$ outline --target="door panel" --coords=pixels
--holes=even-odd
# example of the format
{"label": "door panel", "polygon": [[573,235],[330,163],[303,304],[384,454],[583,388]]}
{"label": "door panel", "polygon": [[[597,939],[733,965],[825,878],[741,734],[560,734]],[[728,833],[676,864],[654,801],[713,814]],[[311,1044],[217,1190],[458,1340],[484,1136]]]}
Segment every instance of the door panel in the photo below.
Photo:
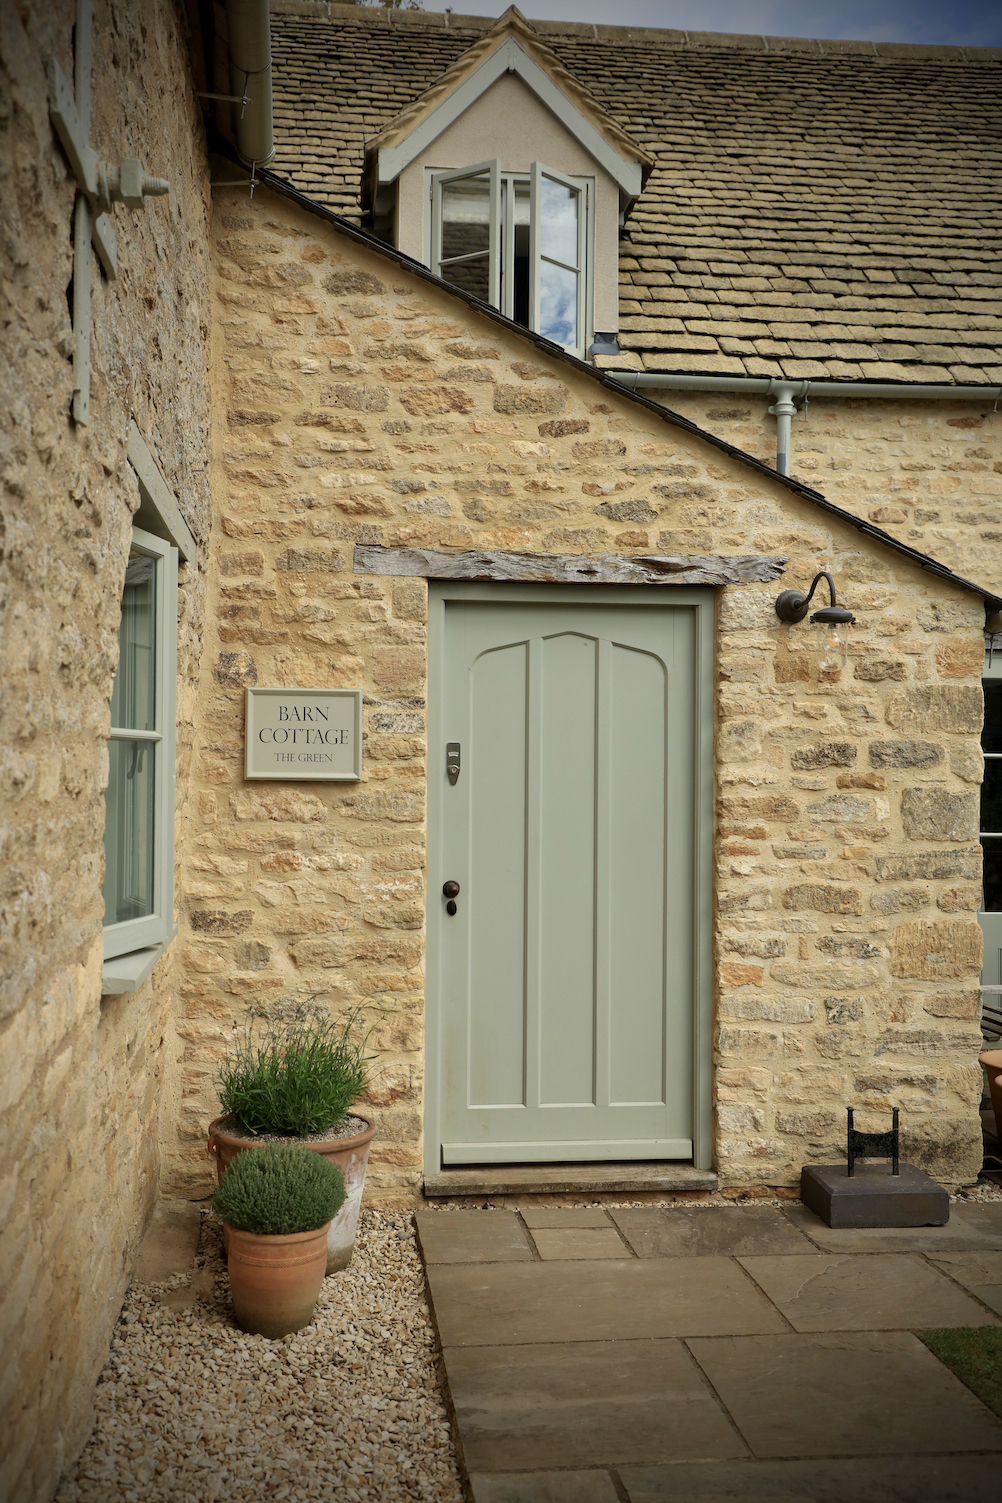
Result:
{"label": "door panel", "polygon": [[456,917],[436,916],[440,959],[442,1160],[446,1162],[635,1157],[692,1157],[693,983],[695,610],[688,608],[447,600],[445,604],[441,736],[431,755],[443,766],[445,740],[462,743],[459,781],[441,787],[440,870],[431,872],[432,903],[441,905],[441,884],[451,877],[461,884]]}

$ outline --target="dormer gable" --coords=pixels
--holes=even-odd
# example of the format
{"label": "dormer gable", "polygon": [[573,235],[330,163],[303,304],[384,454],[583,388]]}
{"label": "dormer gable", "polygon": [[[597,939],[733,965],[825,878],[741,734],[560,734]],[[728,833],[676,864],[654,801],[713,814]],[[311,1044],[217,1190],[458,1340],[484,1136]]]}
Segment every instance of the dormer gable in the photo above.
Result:
{"label": "dormer gable", "polygon": [[437,81],[366,144],[362,191],[363,208],[378,210],[379,191],[396,182],[402,172],[506,73],[516,74],[618,185],[623,210],[639,195],[655,161],[621,127],[546,46],[514,4],[477,43],[466,51]]}

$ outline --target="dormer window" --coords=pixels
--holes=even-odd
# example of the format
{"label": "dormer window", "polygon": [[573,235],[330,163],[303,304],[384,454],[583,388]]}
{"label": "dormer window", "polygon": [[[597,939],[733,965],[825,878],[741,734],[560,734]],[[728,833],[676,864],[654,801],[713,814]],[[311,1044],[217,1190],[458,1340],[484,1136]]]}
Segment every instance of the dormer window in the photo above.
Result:
{"label": "dormer window", "polygon": [[619,315],[619,230],[641,190],[654,158],[630,138],[512,7],[434,83],[366,144],[361,203],[371,213],[374,231],[450,283],[578,356],[615,354]]}
{"label": "dormer window", "polygon": [[583,357],[590,336],[591,312],[589,307],[591,179],[565,175],[534,161],[528,173],[503,170],[498,159],[455,170],[430,172],[432,216],[431,233],[431,266],[439,276],[495,307],[508,317]]}

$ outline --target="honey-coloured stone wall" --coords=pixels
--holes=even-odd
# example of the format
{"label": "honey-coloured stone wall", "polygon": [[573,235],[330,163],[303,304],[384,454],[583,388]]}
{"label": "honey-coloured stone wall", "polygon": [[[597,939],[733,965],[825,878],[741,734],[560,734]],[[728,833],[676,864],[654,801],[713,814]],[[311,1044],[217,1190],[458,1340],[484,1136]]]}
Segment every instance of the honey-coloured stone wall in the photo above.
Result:
{"label": "honey-coloured stone wall", "polygon": [[[423,929],[425,893],[426,583],[353,572],[355,544],[641,555],[698,532],[686,551],[783,555],[794,586],[827,565],[857,619],[842,672],[820,676],[806,626],[783,627],[773,611],[777,585],[733,585],[718,591],[716,664],[715,987],[714,1080],[717,1162],[723,1184],[795,1184],[801,1163],[839,1153],[846,1103],[902,1106],[906,1153],[955,1183],[978,1170],[978,804],[983,602],[861,535],[782,485],[585,374],[264,186],[253,197],[221,189],[214,214],[215,317],[212,557],[194,775],[196,794],[182,868],[184,945],[176,972],[184,1099],[170,1185],[192,1196],[209,1191],[204,1128],[218,1109],[214,1075],[236,1024],[271,999],[317,995],[337,1013],[360,1004],[373,1024],[379,1062],[369,1107],[378,1122],[368,1193],[404,1201],[420,1191],[424,1061]],[[243,690],[250,684],[361,687],[365,696],[364,778],[359,785],[243,782]]]}
{"label": "honey-coloured stone wall", "polygon": [[[50,122],[44,62],[53,56],[72,82],[73,0],[0,6],[0,192],[3,198],[0,453],[0,1059],[0,1288],[0,1496],[13,1503],[47,1500],[90,1433],[92,1393],[158,1188],[160,1117],[169,1060],[170,954],[136,995],[101,998],[103,841],[109,710],[124,576],[139,488],[125,454],[133,415],[197,539],[207,534],[208,329],[206,165],[182,8],[156,0],[94,4],[91,144],[105,162],[135,156],[172,184],[169,196],[148,201],[145,212],[113,211],[120,275],[110,283],[93,257],[90,425],[78,428],[71,419],[72,337],[69,312],[75,183]],[[180,571],[177,817],[184,824],[204,583],[195,560]]]}
{"label": "honey-coloured stone wall", "polygon": [[[1002,420],[996,400],[999,391],[989,389],[981,400],[811,397],[792,420],[790,474],[842,507],[995,593],[1002,593]],[[776,419],[767,413],[773,397],[736,392],[699,393],[646,387],[643,393],[768,464],[776,463]],[[663,542],[667,549],[695,546],[703,527],[698,517],[685,517]]]}

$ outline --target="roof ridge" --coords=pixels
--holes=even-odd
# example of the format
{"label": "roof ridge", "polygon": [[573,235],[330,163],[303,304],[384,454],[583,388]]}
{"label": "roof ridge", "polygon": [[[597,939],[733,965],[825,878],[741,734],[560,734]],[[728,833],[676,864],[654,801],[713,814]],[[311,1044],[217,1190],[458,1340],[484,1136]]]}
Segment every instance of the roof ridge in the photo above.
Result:
{"label": "roof ridge", "polygon": [[[774,36],[762,34],[722,33],[665,28],[618,26],[595,23],[528,19],[527,24],[545,46],[546,37],[579,37],[600,41],[643,43],[686,50],[742,50],[774,55],[789,52],[806,52],[823,57],[854,57],[908,61],[936,60],[946,62],[1002,61],[1002,47],[977,47],[936,44],[876,42],[864,40]],[[432,11],[374,8],[316,0],[268,0],[271,13],[334,22],[346,21],[383,30],[394,27],[487,34],[499,24],[496,18]]]}

